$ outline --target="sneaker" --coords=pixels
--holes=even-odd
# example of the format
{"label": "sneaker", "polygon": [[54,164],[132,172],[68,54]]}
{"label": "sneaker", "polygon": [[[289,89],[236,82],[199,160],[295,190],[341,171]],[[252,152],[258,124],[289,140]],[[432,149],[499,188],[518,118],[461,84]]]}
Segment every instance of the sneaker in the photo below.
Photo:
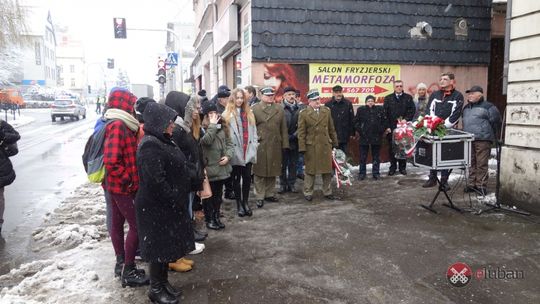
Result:
{"label": "sneaker", "polygon": [[205,246],[204,244],[195,242],[195,250],[194,250],[188,254],[193,255],[194,255],[202,253],[205,248]]}

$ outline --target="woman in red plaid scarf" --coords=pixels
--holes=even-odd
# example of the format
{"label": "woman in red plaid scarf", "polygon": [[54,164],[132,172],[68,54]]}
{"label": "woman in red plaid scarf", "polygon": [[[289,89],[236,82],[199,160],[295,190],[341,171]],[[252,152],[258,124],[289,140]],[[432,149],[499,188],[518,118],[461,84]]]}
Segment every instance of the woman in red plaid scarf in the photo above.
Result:
{"label": "woman in red plaid scarf", "polygon": [[231,94],[226,107],[223,117],[231,131],[231,137],[234,147],[234,153],[231,160],[233,188],[235,194],[237,209],[238,217],[249,216],[253,215],[248,203],[251,182],[252,163],[256,163],[258,142],[255,118],[252,112],[245,92],[241,89],[234,89]]}

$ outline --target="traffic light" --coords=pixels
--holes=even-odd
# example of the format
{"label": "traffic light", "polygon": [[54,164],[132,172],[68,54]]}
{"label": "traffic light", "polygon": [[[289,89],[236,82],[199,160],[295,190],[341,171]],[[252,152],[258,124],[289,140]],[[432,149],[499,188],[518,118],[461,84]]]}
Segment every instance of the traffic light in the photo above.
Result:
{"label": "traffic light", "polygon": [[88,85],[88,94],[91,94],[91,85]]}
{"label": "traffic light", "polygon": [[158,76],[157,82],[161,84],[164,84],[166,81],[166,72],[165,68],[160,68],[159,67],[157,76]]}
{"label": "traffic light", "polygon": [[110,69],[114,69],[114,59],[112,58],[108,58],[107,61],[107,68]]}
{"label": "traffic light", "polygon": [[114,30],[114,37],[117,39],[126,39],[127,37],[126,19],[124,18],[113,18]]}
{"label": "traffic light", "polygon": [[157,82],[161,84],[165,84],[166,82],[166,73],[165,64],[164,60],[160,59],[158,62],[158,70],[157,75],[158,77]]}

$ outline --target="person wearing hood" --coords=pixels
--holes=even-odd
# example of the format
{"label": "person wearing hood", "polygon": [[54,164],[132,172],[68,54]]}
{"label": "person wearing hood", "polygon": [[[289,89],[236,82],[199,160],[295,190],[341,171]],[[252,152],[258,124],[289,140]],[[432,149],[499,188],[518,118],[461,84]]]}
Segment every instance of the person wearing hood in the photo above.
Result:
{"label": "person wearing hood", "polygon": [[[16,176],[12,163],[7,153],[0,153],[0,234],[4,220],[3,216],[5,208],[4,188],[9,185],[15,180]],[[10,145],[16,144],[16,143],[20,138],[19,134],[9,123],[2,119],[0,119],[0,149],[4,150]]]}
{"label": "person wearing hood", "polygon": [[190,98],[191,97],[187,94],[182,92],[176,91],[170,91],[167,95],[164,103],[170,107],[174,110],[177,111],[179,117],[184,118],[185,114],[184,112],[187,104]]}
{"label": "person wearing hood", "polygon": [[[122,286],[140,286],[148,284],[148,279],[143,271],[135,268],[135,254],[138,247],[138,236],[134,205],[134,198],[139,186],[139,178],[136,163],[137,140],[136,135],[140,124],[134,116],[134,105],[137,99],[132,93],[125,89],[119,88],[114,88],[109,95],[107,111],[104,116],[106,120],[114,120],[105,126],[104,156],[103,160],[106,172],[102,185],[105,191],[110,195],[112,224],[110,234],[116,256],[115,275],[121,275]],[[126,240],[124,240],[124,222],[128,222],[129,228]]]}
{"label": "person wearing hood", "polygon": [[304,104],[299,104],[296,99],[296,90],[292,87],[287,87],[284,89],[283,102],[284,113],[287,125],[289,146],[289,149],[283,151],[280,181],[280,188],[278,192],[279,194],[287,192],[297,193],[295,186],[297,175],[297,165],[299,158],[297,132],[299,111],[305,108]]}
{"label": "person wearing hood", "polygon": [[[193,212],[193,204],[196,192],[201,190],[204,177],[204,165],[202,155],[202,151],[199,142],[201,131],[201,127],[198,109],[199,109],[199,98],[195,96],[191,96],[188,102],[184,107],[173,98],[168,99],[164,104],[179,113],[184,113],[184,117],[178,116],[176,120],[172,135],[173,142],[178,146],[185,156],[187,161],[187,172],[186,176],[190,176],[190,192],[188,197],[187,214],[190,220],[194,237],[196,249],[191,254],[200,253],[204,249],[204,245],[197,242],[202,242],[207,237],[207,233],[196,229],[196,225]],[[191,270],[194,263],[193,261],[184,257],[176,262],[169,265],[170,268],[178,272],[183,272]]]}
{"label": "person wearing hood", "polygon": [[148,296],[153,303],[178,303],[178,297],[182,293],[173,288],[167,280],[168,263],[177,261],[195,248],[190,220],[187,214],[187,203],[191,185],[189,179],[182,178],[187,174],[187,161],[181,150],[172,140],[172,134],[175,127],[176,112],[167,106],[155,103],[149,103],[143,114],[145,135],[137,148],[137,167],[140,178],[140,185],[135,200],[135,205],[139,235],[141,254],[142,259],[149,263],[150,285]]}
{"label": "person wearing hood", "polygon": [[153,102],[153,103],[157,102],[153,99],[148,97],[142,97],[137,100],[135,104],[135,109],[136,117],[140,124],[139,126],[139,130],[137,136],[137,143],[140,143],[144,135],[144,123],[143,114],[145,109],[148,104],[149,103]]}
{"label": "person wearing hood", "polygon": [[202,124],[206,130],[200,141],[206,166],[206,171],[213,196],[203,201],[203,205],[205,208],[205,218],[207,228],[217,230],[225,228],[225,226],[220,219],[220,210],[223,199],[222,198],[224,182],[229,179],[232,169],[230,162],[234,153],[234,147],[230,137],[230,133],[227,124],[224,124],[214,104],[210,103],[203,109],[204,120]]}
{"label": "person wearing hood", "polygon": [[232,180],[237,208],[237,214],[239,217],[248,216],[252,216],[252,211],[248,204],[251,181],[252,164],[256,162],[258,142],[257,132],[255,118],[250,108],[246,93],[241,89],[238,88],[233,90],[225,111],[222,116],[225,122],[229,127],[231,131],[231,137],[234,147],[234,154],[231,160],[232,170]]}

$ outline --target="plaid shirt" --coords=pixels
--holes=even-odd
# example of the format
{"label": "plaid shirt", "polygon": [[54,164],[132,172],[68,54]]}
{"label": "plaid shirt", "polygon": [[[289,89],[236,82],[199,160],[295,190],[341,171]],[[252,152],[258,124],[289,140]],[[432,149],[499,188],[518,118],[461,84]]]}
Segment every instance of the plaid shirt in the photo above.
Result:
{"label": "plaid shirt", "polygon": [[[131,131],[121,120],[116,120],[106,126],[106,136],[104,144],[104,163],[106,171],[106,176],[103,185],[104,189],[109,192],[115,194],[134,196],[138,190],[139,180],[136,164],[137,136],[135,132]],[[136,97],[128,91],[122,90],[116,90],[110,93],[108,103],[108,107],[123,110],[129,113],[133,112],[133,108],[136,100]]]}
{"label": "plaid shirt", "polygon": [[104,142],[104,163],[106,170],[106,177],[103,186],[106,191],[115,194],[127,195],[134,196],[138,189],[139,179],[137,171],[136,162],[137,139],[136,134],[127,128],[122,121],[117,120],[107,125],[105,144]]}

